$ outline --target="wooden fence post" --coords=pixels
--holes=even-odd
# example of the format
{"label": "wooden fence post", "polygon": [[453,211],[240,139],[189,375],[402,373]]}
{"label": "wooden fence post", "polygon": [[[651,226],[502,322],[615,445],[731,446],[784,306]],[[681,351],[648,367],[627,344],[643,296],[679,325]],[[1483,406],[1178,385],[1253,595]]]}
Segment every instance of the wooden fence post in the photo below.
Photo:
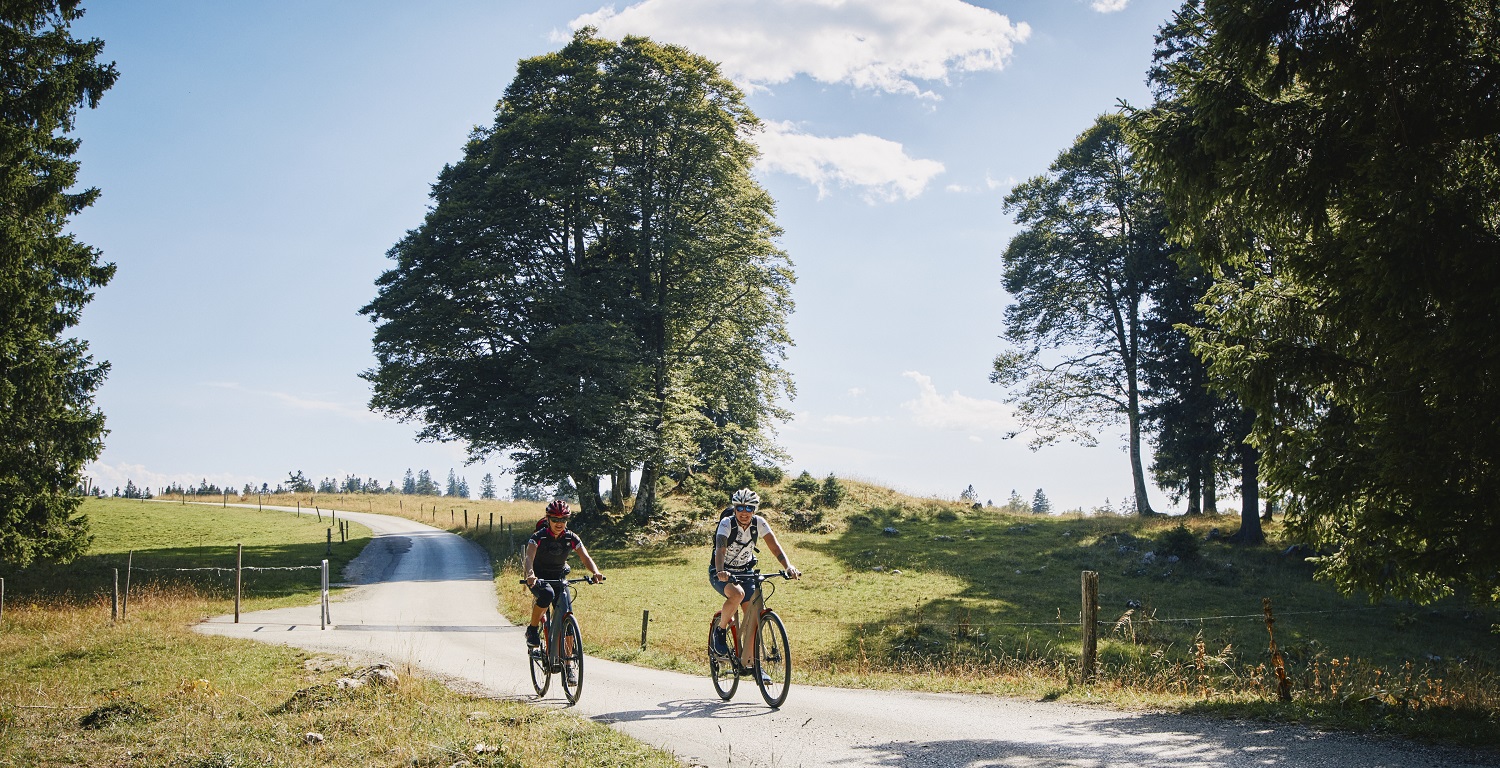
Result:
{"label": "wooden fence post", "polygon": [[322,560],[321,585],[320,626],[320,630],[324,630],[330,622],[329,603],[329,560]]}
{"label": "wooden fence post", "polygon": [[468,509],[463,509],[464,517],[464,530],[467,530],[469,527],[469,520]]}
{"label": "wooden fence post", "polygon": [[1285,662],[1276,645],[1273,626],[1275,622],[1272,613],[1272,607],[1271,598],[1263,598],[1263,610],[1265,617],[1265,622],[1270,638],[1270,651],[1273,670],[1278,682],[1278,697],[1280,701],[1285,702],[1291,701],[1290,681],[1285,670]]}
{"label": "wooden fence post", "polygon": [[4,596],[4,579],[0,577],[0,626],[3,626]]}
{"label": "wooden fence post", "polygon": [[490,511],[488,518],[488,533],[493,535],[494,529],[494,513]]}
{"label": "wooden fence post", "polygon": [[237,546],[237,550],[235,574],[235,618],[234,623],[238,624],[240,620],[241,599],[242,591],[242,566],[243,544],[239,543]]}
{"label": "wooden fence post", "polygon": [[326,555],[331,556],[332,552],[332,546],[331,548],[332,538],[332,529],[330,526],[327,530],[327,543],[325,553]]}
{"label": "wooden fence post", "polygon": [[640,646],[641,650],[645,650],[647,646],[648,629],[649,619],[649,610],[643,610]]}
{"label": "wooden fence post", "polygon": [[122,598],[121,617],[122,621],[128,617],[128,599],[130,588],[131,574],[133,566],[133,550],[128,552],[127,563],[125,587]]}
{"label": "wooden fence post", "polygon": [[1082,591],[1082,611],[1081,618],[1082,634],[1081,679],[1084,683],[1093,682],[1097,660],[1098,573],[1093,571],[1083,571],[1081,583]]}

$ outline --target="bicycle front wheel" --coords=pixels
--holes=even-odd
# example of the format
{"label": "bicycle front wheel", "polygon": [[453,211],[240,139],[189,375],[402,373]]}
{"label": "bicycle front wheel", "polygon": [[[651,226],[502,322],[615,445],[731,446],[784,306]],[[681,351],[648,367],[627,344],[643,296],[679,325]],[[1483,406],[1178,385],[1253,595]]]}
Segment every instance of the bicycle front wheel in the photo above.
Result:
{"label": "bicycle front wheel", "polygon": [[551,666],[549,659],[550,644],[549,639],[551,624],[551,618],[549,613],[544,619],[540,629],[541,646],[529,649],[530,663],[530,673],[534,688],[538,697],[544,696],[550,685]]}
{"label": "bicycle front wheel", "polygon": [[564,692],[569,704],[576,704],[580,696],[583,685],[584,657],[580,630],[575,618],[570,614],[565,617],[559,658],[562,664],[562,683]]}
{"label": "bicycle front wheel", "polygon": [[791,662],[787,636],[783,623],[774,612],[768,611],[762,615],[756,642],[756,680],[764,700],[772,708],[779,708],[787,698],[791,673]]}
{"label": "bicycle front wheel", "polygon": [[722,657],[715,653],[713,649],[713,637],[714,629],[718,627],[719,614],[715,614],[709,625],[708,646],[708,656],[710,671],[715,689],[721,699],[727,701],[732,698],[737,689],[739,677],[734,668],[733,660]]}

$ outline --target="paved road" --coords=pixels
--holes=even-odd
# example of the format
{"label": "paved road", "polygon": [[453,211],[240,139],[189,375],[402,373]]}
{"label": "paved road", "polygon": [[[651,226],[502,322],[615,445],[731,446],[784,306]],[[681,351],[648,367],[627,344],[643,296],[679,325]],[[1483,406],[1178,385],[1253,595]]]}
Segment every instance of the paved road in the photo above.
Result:
{"label": "paved road", "polygon": [[[787,704],[777,712],[765,707],[753,685],[744,680],[734,702],[720,702],[707,679],[589,658],[581,701],[570,711],[611,725],[634,737],[672,750],[689,766],[942,766],[1040,768],[1251,766],[1398,768],[1421,766],[1500,765],[1500,756],[1427,748],[1403,742],[1314,732],[1299,728],[1219,721],[1165,714],[1147,714],[982,696],[858,690],[794,686]],[[333,628],[320,630],[317,606],[271,610],[209,620],[197,627],[202,631],[411,666],[489,695],[533,700],[522,632],[499,614],[491,569],[485,552],[464,539],[404,518],[353,512],[338,513],[372,529],[376,537],[344,573],[348,582],[362,584],[331,606]],[[541,706],[563,708],[556,680]]]}

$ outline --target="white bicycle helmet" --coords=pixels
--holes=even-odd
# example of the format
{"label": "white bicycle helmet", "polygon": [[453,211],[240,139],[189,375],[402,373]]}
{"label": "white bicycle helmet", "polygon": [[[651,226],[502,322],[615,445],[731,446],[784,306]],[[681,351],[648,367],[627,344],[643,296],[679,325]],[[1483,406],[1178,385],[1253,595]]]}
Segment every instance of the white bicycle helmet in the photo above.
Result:
{"label": "white bicycle helmet", "polygon": [[731,503],[736,506],[749,506],[753,508],[759,508],[760,500],[757,494],[753,491],[747,488],[742,488],[731,495]]}

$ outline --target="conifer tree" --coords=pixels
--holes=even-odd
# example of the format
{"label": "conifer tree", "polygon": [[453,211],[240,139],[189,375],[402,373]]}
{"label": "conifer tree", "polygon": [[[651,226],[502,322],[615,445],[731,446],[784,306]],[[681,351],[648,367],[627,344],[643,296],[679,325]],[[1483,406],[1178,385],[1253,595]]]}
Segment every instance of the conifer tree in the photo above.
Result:
{"label": "conifer tree", "polygon": [[90,542],[87,518],[74,515],[82,498],[74,493],[85,464],[100,454],[105,416],[93,407],[93,394],[108,372],[108,364],[89,356],[87,343],[63,334],[79,322],[82,308],[113,275],[115,266],[101,261],[100,252],[67,234],[68,220],[95,201],[98,189],[73,191],[80,164],[72,159],[81,142],[69,137],[79,105],[94,107],[118,77],[113,64],[98,64],[102,41],[73,39],[69,26],[84,14],[78,0],[17,0],[0,4],[0,180],[0,561],[24,566],[36,559],[66,563],[82,553]]}

